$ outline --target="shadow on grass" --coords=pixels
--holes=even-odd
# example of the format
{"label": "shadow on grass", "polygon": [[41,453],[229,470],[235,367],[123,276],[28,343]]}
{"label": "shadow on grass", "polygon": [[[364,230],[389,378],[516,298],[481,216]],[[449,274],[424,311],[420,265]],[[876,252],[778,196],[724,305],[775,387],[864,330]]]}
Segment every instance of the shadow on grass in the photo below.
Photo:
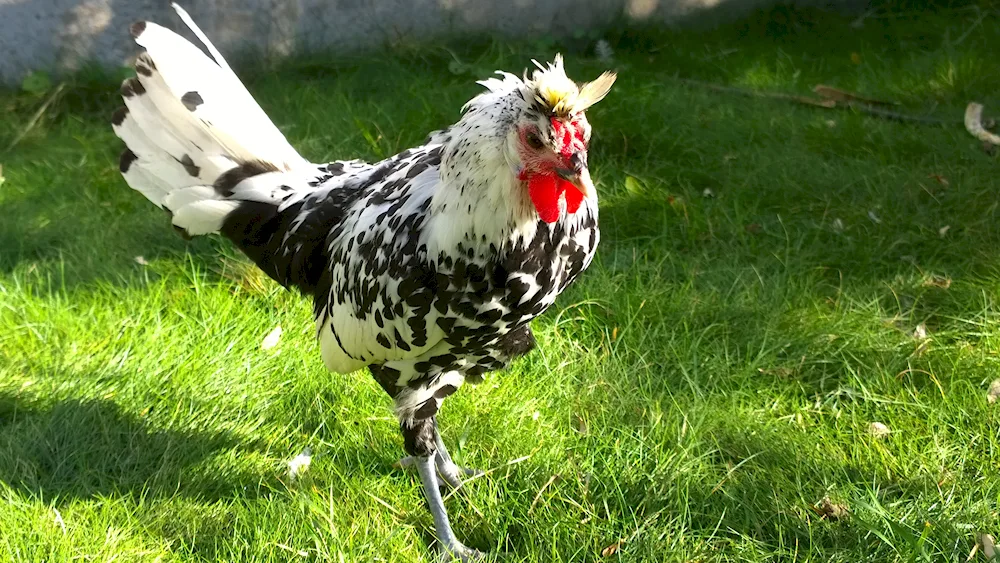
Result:
{"label": "shadow on grass", "polygon": [[[71,290],[98,282],[120,284],[136,279],[141,269],[135,260],[140,256],[149,260],[159,256],[179,256],[185,253],[210,260],[213,255],[217,261],[219,241],[201,239],[188,244],[171,231],[169,218],[163,213],[155,211],[142,197],[132,193],[118,176],[108,186],[103,182],[77,186],[66,181],[47,190],[34,191],[4,205],[8,218],[0,223],[0,272],[6,273],[31,271],[36,269],[56,275],[51,285],[37,287],[42,291]],[[108,189],[121,190],[120,194],[107,194]]]}
{"label": "shadow on grass", "polygon": [[10,393],[0,393],[0,479],[16,489],[47,499],[86,497],[119,494],[170,496],[177,494],[205,499],[266,496],[277,483],[275,476],[226,468],[225,472],[216,472],[211,458],[228,451],[258,451],[261,446],[224,432],[175,431],[150,428],[140,417],[122,411],[113,401],[67,399],[46,406],[30,403]]}

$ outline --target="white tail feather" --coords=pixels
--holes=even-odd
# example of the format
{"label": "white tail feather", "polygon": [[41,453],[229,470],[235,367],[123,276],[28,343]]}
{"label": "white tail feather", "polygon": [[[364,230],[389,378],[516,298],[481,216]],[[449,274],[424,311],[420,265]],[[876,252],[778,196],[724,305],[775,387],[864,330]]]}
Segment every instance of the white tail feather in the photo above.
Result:
{"label": "white tail feather", "polygon": [[218,65],[226,71],[234,78],[239,81],[235,74],[224,58],[193,20],[188,13],[175,2],[171,2],[171,6],[177,13],[181,19],[196,36],[203,43]]}
{"label": "white tail feather", "polygon": [[254,100],[218,51],[184,11],[174,3],[179,16],[203,43],[215,60],[176,33],[151,22],[136,23],[131,30],[136,42],[147,50],[136,61],[137,77],[125,81],[121,90],[128,111],[120,110],[114,117],[114,130],[128,147],[121,160],[121,170],[127,182],[151,201],[171,211],[175,225],[194,235],[219,231],[228,213],[237,208],[240,202],[229,200],[213,187],[222,174],[246,162],[264,162],[268,169],[290,171],[306,167],[309,163],[295,151]]}
{"label": "white tail feather", "polygon": [[239,206],[239,201],[225,201],[212,199],[214,200],[204,200],[188,204],[173,211],[173,224],[183,228],[189,236],[194,236],[214,233],[220,230],[227,215]]}
{"label": "white tail feather", "polygon": [[133,166],[123,175],[129,185],[141,193],[149,200],[159,205],[170,192],[172,188],[152,171],[148,171],[145,167],[137,166]]}
{"label": "white tail feather", "polygon": [[163,201],[163,205],[169,209],[179,209],[189,204],[204,200],[210,200],[215,198],[217,194],[214,188],[210,186],[192,186],[192,187],[177,189],[170,192]]}

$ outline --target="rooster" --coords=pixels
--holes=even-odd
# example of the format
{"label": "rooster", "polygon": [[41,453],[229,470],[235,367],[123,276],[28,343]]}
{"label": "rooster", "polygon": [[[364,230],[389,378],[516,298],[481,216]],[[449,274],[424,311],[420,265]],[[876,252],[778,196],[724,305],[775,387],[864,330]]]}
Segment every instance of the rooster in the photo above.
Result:
{"label": "rooster", "polygon": [[609,71],[581,86],[568,79],[560,56],[521,78],[504,72],[478,83],[486,89],[466,104],[458,122],[430,135],[424,144],[374,164],[354,160],[315,165],[298,154],[260,108],[214,46],[181,8],[173,6],[210,55],[166,28],[150,22],[134,23],[129,32],[144,50],[135,61],[136,76],[125,80],[120,91],[125,105],[113,115],[113,129],[126,145],[119,168],[129,186],[169,213],[174,228],[186,237],[218,233],[230,240],[273,280],[313,297],[316,332],[325,366],[344,375],[365,367],[394,402],[407,456],[401,463],[417,469],[445,556],[473,562],[484,555],[455,539],[438,485],[458,486],[471,471],[455,465],[437,431],[436,415],[443,401],[467,381],[477,383],[536,345],[529,325],[590,264],[599,240],[597,197],[586,163],[591,129],[583,112],[606,96],[617,76]]}

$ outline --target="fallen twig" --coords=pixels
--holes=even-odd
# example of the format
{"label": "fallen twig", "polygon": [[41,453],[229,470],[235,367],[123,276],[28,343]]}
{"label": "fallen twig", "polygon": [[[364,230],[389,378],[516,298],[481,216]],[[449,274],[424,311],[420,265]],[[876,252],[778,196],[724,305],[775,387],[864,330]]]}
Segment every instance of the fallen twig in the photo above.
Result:
{"label": "fallen twig", "polygon": [[527,513],[531,514],[536,505],[540,499],[544,491],[559,478],[559,474],[554,474],[539,490],[532,502]]}
{"label": "fallen twig", "polygon": [[896,105],[892,103],[871,99],[823,85],[818,85],[814,91],[828,97],[818,98],[789,94],[781,92],[762,91],[721,85],[689,79],[676,78],[677,82],[714,91],[734,94],[742,96],[790,101],[801,104],[829,109],[851,109],[875,117],[894,121],[933,124],[959,124],[961,119],[906,114],[877,107],[877,105]]}
{"label": "fallen twig", "polygon": [[677,78],[678,82],[716,91],[735,94],[750,97],[757,97],[790,101],[802,104],[830,108],[836,107],[836,102],[833,100],[825,100],[783,93],[754,90],[720,85],[691,79]]}
{"label": "fallen twig", "polygon": [[929,124],[958,124],[962,120],[955,118],[948,118],[929,116],[922,116],[900,113],[869,106],[858,103],[850,103],[840,107],[853,109],[871,116],[894,121],[922,123]]}
{"label": "fallen twig", "polygon": [[833,100],[837,102],[851,103],[856,102],[874,106],[889,106],[900,105],[896,102],[889,102],[865,97],[855,93],[846,91],[833,87],[820,84],[813,87],[813,92],[824,99]]}

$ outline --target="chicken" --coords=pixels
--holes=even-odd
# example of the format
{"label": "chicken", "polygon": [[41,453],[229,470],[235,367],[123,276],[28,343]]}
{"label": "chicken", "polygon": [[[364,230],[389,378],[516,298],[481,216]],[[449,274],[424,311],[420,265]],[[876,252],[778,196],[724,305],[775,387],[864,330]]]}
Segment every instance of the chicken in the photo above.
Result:
{"label": "chicken", "polygon": [[529,325],[590,264],[599,240],[597,196],[587,168],[587,151],[591,130],[583,111],[606,96],[616,77],[610,71],[580,87],[566,76],[561,56],[522,79],[507,72],[480,82],[486,89],[466,104],[458,123],[431,134],[424,144],[372,165],[356,160],[314,165],[299,155],[262,111],[216,49],[182,9],[174,7],[212,57],[178,35],[152,22],[134,23],[129,31],[144,50],[135,63],[136,76],[122,83],[124,106],[113,115],[114,131],[127,144],[119,165],[127,184],[170,214],[173,227],[186,237],[218,233],[227,238],[278,283],[313,297],[317,336],[326,368],[342,374],[366,368],[394,402],[407,456],[402,463],[418,470],[445,555],[476,561],[483,554],[460,543],[453,535],[439,489],[439,479],[454,487],[471,471],[456,467],[439,435],[435,418],[442,402],[466,381],[477,382],[536,345]]}

